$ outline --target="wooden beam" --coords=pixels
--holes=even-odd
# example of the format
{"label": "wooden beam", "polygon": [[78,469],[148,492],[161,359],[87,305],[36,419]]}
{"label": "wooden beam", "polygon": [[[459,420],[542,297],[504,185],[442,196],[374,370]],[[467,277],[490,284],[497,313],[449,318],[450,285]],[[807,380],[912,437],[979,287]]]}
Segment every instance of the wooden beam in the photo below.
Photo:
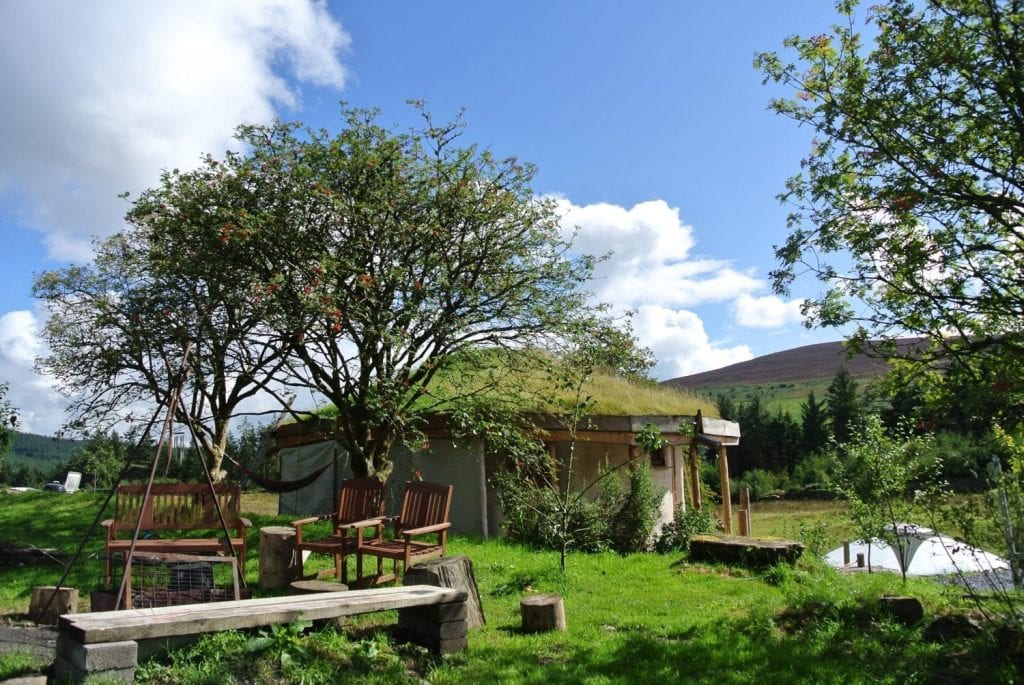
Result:
{"label": "wooden beam", "polygon": [[[578,431],[576,437],[577,442],[589,442],[601,444],[614,444],[632,446],[636,445],[636,433],[629,431]],[[546,430],[537,433],[536,437],[546,442],[566,443],[572,440],[571,434],[565,430]],[[677,433],[662,433],[663,438],[674,444],[683,444],[684,440],[682,435]]]}
{"label": "wooden beam", "polygon": [[691,495],[691,503],[694,510],[701,510],[702,506],[701,495],[701,486],[699,477],[697,443],[692,441],[689,446],[689,474],[691,482],[690,497]]}
{"label": "wooden beam", "polygon": [[722,501],[722,518],[724,526],[724,531],[727,535],[732,533],[732,520],[731,491],[729,479],[727,450],[725,446],[721,445],[718,449],[718,455],[720,475],[720,486]]}
{"label": "wooden beam", "polygon": [[169,637],[249,628],[277,623],[285,624],[300,620],[329,619],[384,610],[466,601],[467,592],[460,590],[422,585],[265,598],[103,612],[62,615],[59,620],[59,631],[84,644]]}

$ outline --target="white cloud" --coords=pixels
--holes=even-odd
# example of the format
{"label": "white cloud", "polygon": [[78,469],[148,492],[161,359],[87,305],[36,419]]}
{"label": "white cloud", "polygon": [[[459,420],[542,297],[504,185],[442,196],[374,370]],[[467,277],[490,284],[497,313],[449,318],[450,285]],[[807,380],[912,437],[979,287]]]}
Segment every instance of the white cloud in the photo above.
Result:
{"label": "white cloud", "polygon": [[735,270],[728,261],[693,257],[689,254],[695,244],[693,227],[682,223],[678,210],[662,200],[641,202],[629,209],[604,203],[577,207],[565,198],[556,198],[557,206],[562,218],[563,232],[578,231],[575,245],[581,252],[598,255],[612,253],[611,259],[599,265],[596,271],[594,286],[596,297],[621,309],[635,308],[644,304],[654,304],[675,309],[730,301],[740,293],[763,288],[763,283],[749,274]]}
{"label": "white cloud", "polygon": [[[7,222],[17,221],[43,232],[50,258],[87,262],[91,257],[91,238],[118,231],[128,205],[116,196],[123,191],[138,192],[157,183],[161,169],[193,167],[204,152],[218,155],[233,145],[232,134],[239,123],[269,123],[279,111],[298,107],[303,99],[299,84],[342,88],[348,75],[340,59],[351,39],[329,14],[324,0],[221,0],[214,2],[167,0],[160,2],[47,0],[38,2],[0,3],[0,129],[5,134],[0,150],[0,202]],[[19,311],[0,315],[0,381],[10,382],[9,400],[18,410],[22,430],[52,434],[65,419],[60,400],[50,380],[33,373],[34,358],[44,352],[38,338],[39,321],[31,312]]]}
{"label": "white cloud", "polygon": [[35,316],[27,311],[15,311],[0,315],[0,379],[10,385],[5,399],[15,408],[19,421],[18,428],[23,431],[44,434],[54,433],[63,421],[63,409],[60,398],[54,390],[49,379],[33,372],[34,359],[43,351],[38,336],[38,322]]}
{"label": "white cloud", "polygon": [[295,106],[302,97],[293,80],[341,88],[347,75],[338,55],[349,45],[349,37],[328,14],[324,2],[276,0],[199,3],[182,1],[89,3],[55,0],[0,4],[0,87],[6,95],[0,102],[0,127],[6,136],[0,151],[0,190],[25,224],[44,231],[52,258],[88,260],[91,237],[117,231],[127,205],[116,197],[121,191],[137,192],[157,182],[160,168],[192,167],[203,152],[218,154],[231,145],[231,134],[238,123],[270,122],[277,108]]}
{"label": "white cloud", "polygon": [[776,296],[755,297],[747,293],[741,293],[734,302],[735,319],[739,325],[749,328],[777,329],[792,324],[798,324],[802,321],[801,308],[801,300],[794,300],[786,301]]}
{"label": "white cloud", "polygon": [[774,297],[757,297],[752,294],[766,287],[752,272],[738,270],[728,261],[694,256],[692,252],[696,244],[694,229],[681,220],[678,209],[661,200],[646,201],[629,208],[603,203],[577,207],[567,198],[555,198],[565,234],[577,231],[575,246],[582,252],[597,255],[612,253],[611,258],[598,266],[592,286],[596,299],[610,304],[619,311],[635,310],[634,329],[640,342],[653,350],[659,363],[652,373],[661,379],[690,374],[747,360],[754,356],[747,345],[726,346],[709,338],[698,310],[721,325],[730,313],[741,327],[779,328],[799,321],[799,304]]}
{"label": "white cloud", "polygon": [[658,362],[652,373],[654,377],[662,380],[700,372],[709,369],[718,368],[754,358],[750,348],[745,345],[726,347],[717,346],[709,339],[701,319],[691,311],[669,309],[655,305],[646,305],[638,308],[633,320],[634,331],[641,342],[655,352]]}

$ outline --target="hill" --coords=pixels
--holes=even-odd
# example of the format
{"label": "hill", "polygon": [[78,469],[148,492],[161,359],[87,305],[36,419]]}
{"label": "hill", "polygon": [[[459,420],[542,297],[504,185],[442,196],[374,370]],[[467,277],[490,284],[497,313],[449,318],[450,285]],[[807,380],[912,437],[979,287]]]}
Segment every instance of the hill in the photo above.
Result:
{"label": "hill", "polygon": [[831,379],[842,365],[856,378],[875,378],[887,371],[887,363],[883,360],[862,355],[848,357],[844,342],[839,341],[809,345],[769,354],[722,368],[663,381],[664,385],[696,390],[743,384],[799,383],[826,378]]}
{"label": "hill", "polygon": [[16,432],[14,438],[11,449],[5,458],[13,462],[26,463],[31,464],[41,469],[46,469],[63,461],[67,461],[83,448],[84,441],[49,437],[28,433]]}
{"label": "hill", "polygon": [[[662,385],[682,389],[709,397],[724,395],[736,401],[746,401],[758,396],[772,412],[777,409],[791,413],[795,412],[812,389],[820,400],[837,371],[844,366],[862,386],[884,374],[889,367],[885,360],[861,355],[849,356],[844,343],[840,341],[803,346],[766,355],[718,369],[662,381]],[[901,347],[906,348],[914,344],[916,339],[901,340]]]}

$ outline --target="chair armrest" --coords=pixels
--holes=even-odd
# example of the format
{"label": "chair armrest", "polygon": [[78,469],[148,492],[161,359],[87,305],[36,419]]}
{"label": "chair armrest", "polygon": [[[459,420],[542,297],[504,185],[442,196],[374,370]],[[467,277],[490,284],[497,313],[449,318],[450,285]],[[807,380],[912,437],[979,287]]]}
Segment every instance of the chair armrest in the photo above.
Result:
{"label": "chair armrest", "polygon": [[107,519],[102,521],[100,525],[106,530],[106,536],[107,540],[115,539],[116,535],[116,528],[114,519]]}
{"label": "chair armrest", "polygon": [[251,521],[247,518],[239,517],[238,519],[239,525],[244,529],[249,529],[252,525]]}
{"label": "chair armrest", "polygon": [[350,528],[355,529],[360,529],[370,527],[384,525],[389,519],[389,517],[378,517],[370,519],[342,524],[337,525],[338,529]]}
{"label": "chair armrest", "polygon": [[291,524],[293,527],[298,528],[308,524],[320,521],[322,517],[316,516],[299,519],[292,521]]}
{"label": "chair armrest", "polygon": [[414,536],[426,534],[434,532],[439,532],[448,529],[451,525],[450,521],[445,523],[437,524],[430,526],[426,526],[412,529],[408,529],[401,531],[401,534],[405,536]]}

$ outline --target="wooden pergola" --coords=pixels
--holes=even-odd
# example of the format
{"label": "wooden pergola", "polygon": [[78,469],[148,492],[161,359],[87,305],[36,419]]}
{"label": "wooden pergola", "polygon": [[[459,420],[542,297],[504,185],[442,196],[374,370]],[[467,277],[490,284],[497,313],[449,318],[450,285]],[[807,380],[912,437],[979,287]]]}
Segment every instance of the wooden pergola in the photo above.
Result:
{"label": "wooden pergola", "polygon": [[[722,520],[726,534],[732,532],[732,511],[727,448],[738,445],[741,433],[739,423],[720,419],[706,418],[699,409],[693,420],[692,436],[682,430],[680,417],[645,416],[621,417],[603,416],[589,417],[589,427],[576,432],[575,436],[578,441],[629,446],[630,459],[639,457],[641,447],[637,445],[636,436],[646,425],[655,425],[668,444],[667,448],[674,451],[686,446],[688,450],[686,466],[689,478],[689,497],[691,506],[698,510],[702,508],[702,501],[697,452],[699,443],[713,447],[718,458],[723,503]],[[551,419],[538,418],[538,426],[544,426],[544,440],[552,450],[556,444],[569,441],[572,437],[567,430],[551,427]],[[677,506],[685,506],[685,486],[681,479],[673,478],[673,499]]]}
{"label": "wooden pergola", "polygon": [[696,509],[701,509],[700,481],[697,466],[697,444],[705,444],[715,449],[718,458],[722,501],[722,519],[726,534],[732,534],[732,518],[731,495],[728,467],[727,447],[739,445],[740,428],[738,423],[719,419],[711,419],[703,417],[699,409],[694,424],[694,439],[690,441],[689,463],[693,504]]}

